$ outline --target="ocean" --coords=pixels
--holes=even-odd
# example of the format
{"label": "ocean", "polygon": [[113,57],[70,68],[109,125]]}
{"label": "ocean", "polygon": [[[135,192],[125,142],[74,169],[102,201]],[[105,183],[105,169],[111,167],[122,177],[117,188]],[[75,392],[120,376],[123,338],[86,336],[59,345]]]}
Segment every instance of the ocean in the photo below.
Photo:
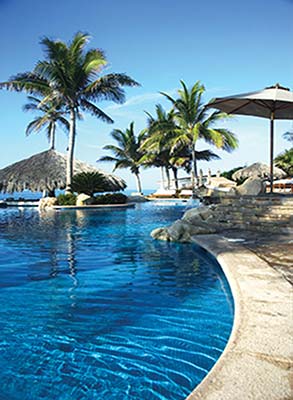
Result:
{"label": "ocean", "polygon": [[[22,192],[6,193],[0,193],[0,200],[5,200],[11,198],[15,199],[16,200],[22,199],[29,200],[37,200],[41,198],[42,196],[42,192],[32,192],[28,190],[26,190]],[[122,192],[122,193],[126,195],[131,195],[129,194],[133,193],[137,191],[134,189],[128,189]],[[147,189],[142,192],[146,195],[148,195],[156,191],[156,189]],[[56,193],[57,197],[60,193],[64,193],[64,191],[58,190],[56,190]]]}

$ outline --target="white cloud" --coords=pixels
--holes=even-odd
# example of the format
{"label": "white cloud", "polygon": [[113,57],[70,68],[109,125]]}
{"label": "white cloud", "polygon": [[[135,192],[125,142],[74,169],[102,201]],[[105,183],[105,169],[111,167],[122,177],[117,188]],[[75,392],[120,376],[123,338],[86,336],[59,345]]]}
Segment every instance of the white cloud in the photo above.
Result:
{"label": "white cloud", "polygon": [[[158,92],[153,92],[148,93],[143,94],[130,97],[125,103],[121,104],[117,104],[106,107],[105,110],[107,112],[115,112],[116,110],[123,109],[129,107],[151,102],[154,102],[160,99],[163,99],[162,95]],[[172,89],[165,92],[171,95],[175,93],[177,89]]]}
{"label": "white cloud", "polygon": [[128,99],[125,103],[121,104],[116,104],[106,107],[105,110],[106,112],[110,111],[111,112],[124,108],[126,108],[130,106],[134,106],[145,103],[150,101],[154,101],[160,97],[161,95],[158,93],[145,93],[145,94],[134,96]]}
{"label": "white cloud", "polygon": [[96,145],[86,144],[81,142],[79,145],[80,146],[93,149],[98,150],[103,150],[103,148],[106,144],[107,143],[100,145]]}

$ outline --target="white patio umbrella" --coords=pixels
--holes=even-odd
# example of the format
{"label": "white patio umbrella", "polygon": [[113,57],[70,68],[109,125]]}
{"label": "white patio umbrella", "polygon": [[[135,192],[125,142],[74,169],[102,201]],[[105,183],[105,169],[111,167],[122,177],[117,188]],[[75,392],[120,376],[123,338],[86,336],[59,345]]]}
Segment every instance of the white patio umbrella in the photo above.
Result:
{"label": "white patio umbrella", "polygon": [[293,93],[287,88],[282,87],[278,84],[259,91],[242,94],[219,98],[213,100],[207,104],[206,108],[215,108],[220,110],[229,114],[246,115],[255,116],[270,119],[270,189],[273,193],[273,175],[274,143],[274,120],[279,119],[293,120]]}

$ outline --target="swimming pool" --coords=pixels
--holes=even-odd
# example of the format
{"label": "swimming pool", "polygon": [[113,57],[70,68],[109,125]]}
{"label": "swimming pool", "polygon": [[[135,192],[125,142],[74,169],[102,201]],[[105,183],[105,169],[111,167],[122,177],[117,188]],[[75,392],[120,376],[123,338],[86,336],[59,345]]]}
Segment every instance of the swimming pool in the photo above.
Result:
{"label": "swimming pool", "polygon": [[46,400],[141,399],[180,400],[185,398],[204,377],[221,354],[229,337],[233,320],[233,300],[226,280],[218,264],[208,253],[194,245],[153,241],[149,233],[156,227],[168,224],[181,216],[185,207],[185,203],[161,207],[155,203],[138,204],[135,209],[112,211],[67,211],[39,214],[37,210],[25,209],[0,210],[0,362],[1,400]]}

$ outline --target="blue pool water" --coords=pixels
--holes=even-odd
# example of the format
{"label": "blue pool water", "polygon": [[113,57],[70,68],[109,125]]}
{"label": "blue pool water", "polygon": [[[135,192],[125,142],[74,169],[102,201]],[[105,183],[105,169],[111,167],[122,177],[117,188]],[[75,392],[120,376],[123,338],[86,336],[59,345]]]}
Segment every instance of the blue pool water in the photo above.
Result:
{"label": "blue pool water", "polygon": [[231,329],[233,317],[233,303],[229,287],[219,266],[209,254],[194,245],[153,241],[149,233],[156,227],[168,224],[182,215],[186,204],[157,205],[146,203],[132,209],[113,211],[66,211],[41,214],[32,209],[0,209],[0,400],[127,400],[183,400],[204,377],[214,364],[226,345]]}

